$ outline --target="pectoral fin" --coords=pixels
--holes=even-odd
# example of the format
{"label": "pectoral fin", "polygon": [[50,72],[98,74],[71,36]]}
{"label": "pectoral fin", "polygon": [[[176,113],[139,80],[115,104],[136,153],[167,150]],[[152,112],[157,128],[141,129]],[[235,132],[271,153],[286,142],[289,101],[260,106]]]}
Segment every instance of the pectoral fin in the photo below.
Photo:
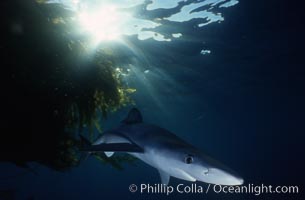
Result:
{"label": "pectoral fin", "polygon": [[160,177],[161,179],[161,183],[167,185],[168,185],[170,179],[170,175],[163,171],[164,170],[159,170]]}
{"label": "pectoral fin", "polygon": [[195,178],[186,172],[178,168],[174,169],[176,170],[176,177],[181,179],[193,182],[197,181],[196,180],[196,178]]}

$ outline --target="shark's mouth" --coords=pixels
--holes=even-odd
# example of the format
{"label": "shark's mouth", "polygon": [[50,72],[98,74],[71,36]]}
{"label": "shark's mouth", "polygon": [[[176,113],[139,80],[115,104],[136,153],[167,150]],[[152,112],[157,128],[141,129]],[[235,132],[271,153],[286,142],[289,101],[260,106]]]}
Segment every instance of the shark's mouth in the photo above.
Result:
{"label": "shark's mouth", "polygon": [[203,171],[203,175],[206,176],[209,174],[210,170],[208,167],[206,171]]}

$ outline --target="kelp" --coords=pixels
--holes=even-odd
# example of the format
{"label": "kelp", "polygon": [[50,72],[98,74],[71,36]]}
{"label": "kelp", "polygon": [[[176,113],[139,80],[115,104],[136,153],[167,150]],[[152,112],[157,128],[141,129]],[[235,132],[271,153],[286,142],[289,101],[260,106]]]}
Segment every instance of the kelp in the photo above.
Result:
{"label": "kelp", "polygon": [[[112,47],[104,46],[97,47],[94,52],[89,49],[84,36],[71,37],[69,30],[73,25],[71,21],[67,21],[70,14],[53,5],[51,8],[41,7],[30,1],[13,1],[0,4],[7,12],[3,20],[8,24],[13,23],[19,23],[23,30],[20,34],[16,35],[9,30],[5,30],[3,36],[3,46],[0,50],[3,57],[0,65],[7,71],[8,76],[1,78],[1,84],[6,86],[2,91],[3,95],[1,104],[5,109],[1,110],[5,120],[1,126],[0,155],[0,161],[7,161],[15,163],[21,166],[23,163],[35,161],[56,170],[65,170],[78,165],[80,156],[79,148],[80,144],[78,134],[88,134],[92,140],[96,132],[102,133],[101,123],[106,120],[109,113],[131,103],[130,94],[136,91],[125,86],[116,72],[118,55],[114,54]],[[118,167],[122,161],[130,162],[134,160],[128,157],[108,158],[99,155],[99,159]],[[51,12],[52,17],[45,16]]]}

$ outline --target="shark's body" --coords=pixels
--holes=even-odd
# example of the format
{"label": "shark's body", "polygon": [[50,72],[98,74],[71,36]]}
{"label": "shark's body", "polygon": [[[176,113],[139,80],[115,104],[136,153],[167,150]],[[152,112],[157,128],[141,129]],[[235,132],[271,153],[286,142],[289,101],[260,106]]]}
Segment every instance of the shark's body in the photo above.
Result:
{"label": "shark's body", "polygon": [[111,156],[116,151],[121,151],[126,152],[136,157],[155,168],[159,171],[161,178],[163,184],[168,184],[170,176],[189,181],[194,181],[198,180],[203,182],[215,184],[230,185],[238,185],[243,184],[243,179],[238,176],[231,170],[216,161],[205,155],[196,148],[181,139],[167,130],[154,125],[143,123],[141,113],[135,108],[130,111],[128,116],[118,128],[107,131],[90,146],[84,149],[87,151],[96,152],[104,151],[107,156]]}

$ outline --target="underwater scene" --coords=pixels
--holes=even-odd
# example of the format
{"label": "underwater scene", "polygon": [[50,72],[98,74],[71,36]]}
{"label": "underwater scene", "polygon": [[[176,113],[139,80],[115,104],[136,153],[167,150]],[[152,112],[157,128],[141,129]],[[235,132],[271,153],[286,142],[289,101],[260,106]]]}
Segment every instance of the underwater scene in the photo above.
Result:
{"label": "underwater scene", "polygon": [[55,200],[150,199],[242,199],[293,199],[300,200],[304,198],[305,158],[305,105],[304,16],[302,6],[284,1],[206,0],[11,0],[1,2],[1,37],[0,42],[1,62],[1,99],[0,166],[0,200]]}

